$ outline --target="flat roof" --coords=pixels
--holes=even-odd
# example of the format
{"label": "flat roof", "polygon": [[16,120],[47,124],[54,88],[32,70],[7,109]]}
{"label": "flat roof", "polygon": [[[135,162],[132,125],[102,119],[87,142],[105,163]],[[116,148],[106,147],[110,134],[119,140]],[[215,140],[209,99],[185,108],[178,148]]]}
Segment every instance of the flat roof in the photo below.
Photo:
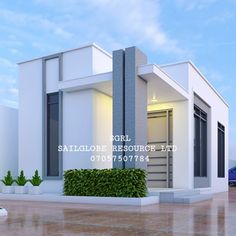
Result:
{"label": "flat roof", "polygon": [[55,55],[55,56],[61,53],[65,53],[78,50],[89,47],[94,47],[109,57],[112,58],[112,55],[103,49],[95,43],[88,43],[83,45],[82,45],[79,47],[66,50],[58,52],[57,52],[43,56],[37,57],[29,60],[25,60],[17,63],[18,65],[22,64],[36,60],[42,59],[44,58],[51,57]]}
{"label": "flat roof", "polygon": [[[73,51],[89,47],[94,47],[109,57],[112,58],[112,55],[99,46],[95,43],[94,42],[92,43],[88,43],[76,48],[66,50],[51,54],[44,56],[39,57],[28,60],[22,61],[17,63],[18,65],[37,60],[49,57],[55,56],[61,53],[64,53]],[[229,107],[228,103],[225,100],[220,94],[206,78],[195,65],[191,60],[186,60],[188,61],[181,61],[173,63],[164,64],[162,65],[158,65],[160,68],[165,67],[178,65],[183,64],[187,64],[191,65],[194,69],[200,76],[210,87],[221,100]]]}
{"label": "flat roof", "polygon": [[181,61],[173,63],[163,64],[164,65],[159,65],[159,67],[165,67],[178,65],[183,64],[188,64],[192,66],[193,68],[200,76],[209,86],[215,93],[224,103],[228,108],[229,106],[229,105],[216,89],[214,87],[206,78],[197,67],[191,60],[186,60],[188,61]]}

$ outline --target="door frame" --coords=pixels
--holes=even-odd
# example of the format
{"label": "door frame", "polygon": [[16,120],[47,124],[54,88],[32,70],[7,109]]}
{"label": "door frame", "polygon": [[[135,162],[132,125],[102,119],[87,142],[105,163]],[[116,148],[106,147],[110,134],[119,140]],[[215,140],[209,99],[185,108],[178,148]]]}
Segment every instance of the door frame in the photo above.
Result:
{"label": "door frame", "polygon": [[[150,115],[154,115],[158,113],[164,113],[165,111],[165,116],[167,121],[166,124],[167,135],[166,136],[166,145],[170,145],[170,141],[172,141],[171,142],[173,146],[173,108],[167,108],[169,109],[164,109],[148,111],[147,114],[147,120],[148,120]],[[168,151],[167,150],[166,155],[167,160],[166,158],[167,163],[166,167],[167,169],[166,184],[166,188],[173,188],[173,174],[174,170],[173,159],[173,151],[172,154],[172,172],[170,172],[170,156],[170,152]],[[172,113],[172,140],[170,140],[170,121],[169,122],[170,112]],[[170,181],[170,173],[172,174],[172,178]],[[147,142],[148,144],[148,139]]]}

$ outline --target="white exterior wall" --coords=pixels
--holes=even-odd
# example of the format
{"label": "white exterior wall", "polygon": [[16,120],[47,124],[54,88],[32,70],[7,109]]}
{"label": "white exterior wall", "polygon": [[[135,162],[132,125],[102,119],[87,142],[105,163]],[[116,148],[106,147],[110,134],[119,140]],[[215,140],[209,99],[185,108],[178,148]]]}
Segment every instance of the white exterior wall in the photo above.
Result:
{"label": "white exterior wall", "polygon": [[47,60],[46,63],[46,92],[49,93],[55,92],[58,91],[58,87],[59,73],[59,59],[57,58],[52,58],[54,59]]}
{"label": "white exterior wall", "polygon": [[3,106],[0,106],[0,138],[1,142],[0,155],[0,176],[1,180],[6,174],[9,169],[14,177],[18,174],[18,113],[17,109],[12,108]]}
{"label": "white exterior wall", "polygon": [[42,134],[43,130],[42,123],[42,60],[40,59],[19,65],[19,70],[19,132],[19,171],[24,170],[26,176],[31,177],[36,169],[38,169],[40,175],[42,176]]}
{"label": "white exterior wall", "polygon": [[190,168],[191,159],[188,154],[189,152],[190,139],[189,138],[189,125],[188,127],[189,122],[188,118],[189,110],[189,105],[188,101],[182,101],[178,102],[166,103],[155,105],[148,105],[148,111],[153,111],[171,109],[173,110],[173,145],[177,145],[177,151],[173,153],[173,188],[192,188],[192,178],[190,177],[192,172]]}
{"label": "white exterior wall", "polygon": [[75,79],[88,76],[93,74],[92,59],[92,48],[90,47],[86,47],[81,49],[70,51],[63,53],[63,81]]}
{"label": "white exterior wall", "polygon": [[99,92],[99,91],[94,90],[93,97],[93,144],[95,145],[106,146],[106,152],[94,152],[93,155],[101,155],[105,156],[105,161],[101,160],[98,160],[92,163],[92,168],[102,169],[107,168],[112,168],[112,159],[109,161],[108,157],[112,157],[112,139],[111,141],[112,133],[112,99],[111,97]]}
{"label": "white exterior wall", "polygon": [[[92,145],[93,143],[93,90],[86,90],[82,91],[64,93],[63,98],[63,145]],[[90,157],[93,154],[90,152],[63,152],[63,170],[78,168],[76,169],[85,168],[92,168]]]}
{"label": "white exterior wall", "polygon": [[177,64],[164,65],[159,67],[169,76],[169,77],[175,81],[180,85],[187,91],[189,90],[189,80],[188,67],[188,63],[175,63]]}
{"label": "white exterior wall", "polygon": [[[27,178],[31,177],[36,169],[42,177],[43,149],[42,141],[43,130],[42,123],[43,114],[42,93],[42,58],[19,64],[19,88],[20,92],[19,97],[19,164],[18,171],[23,170]],[[112,142],[110,140],[112,129],[112,98],[95,90],[90,89],[63,93],[63,144],[73,145],[90,145],[103,144],[110,146]],[[96,74],[110,71],[112,66],[112,60],[110,56],[95,46],[92,45],[66,52],[63,52],[62,77],[64,81],[87,77]],[[90,157],[93,153],[86,152],[82,153],[74,152],[69,153],[63,153],[63,170],[74,168],[102,168],[101,162],[91,162]],[[46,93],[58,92],[59,77],[59,58],[46,59]],[[45,180],[42,184],[42,188],[43,192],[61,192],[63,187],[63,180]],[[112,162],[103,163],[103,168],[112,168]],[[105,154],[106,155],[111,155],[111,146]]]}
{"label": "white exterior wall", "polygon": [[112,168],[112,161],[91,161],[91,156],[94,155],[112,155],[111,148],[112,140],[111,142],[112,128],[112,98],[95,90],[83,90],[75,92],[64,93],[63,110],[63,144],[66,145],[104,145],[108,148],[106,152],[63,152],[63,169],[66,170],[76,168],[78,169],[83,168]]}
{"label": "white exterior wall", "polygon": [[112,61],[111,57],[103,52],[98,48],[94,46],[89,46],[91,47],[86,47],[79,49],[74,50],[63,53],[63,81],[81,78],[93,75],[100,73],[110,72],[112,69]]}
{"label": "white exterior wall", "polygon": [[95,47],[92,48],[93,67],[93,74],[96,74],[108,72],[112,71],[112,58],[106,54],[102,53],[101,50]]}
{"label": "white exterior wall", "polygon": [[[211,153],[210,156],[210,186],[213,192],[217,192],[228,191],[228,132],[229,134],[228,127],[228,116],[229,114],[228,107],[209,85],[202,77],[193,67],[190,63],[189,65],[190,90],[190,92],[192,95],[192,105],[193,103],[193,97],[195,93],[205,101],[210,107],[210,117],[207,118],[210,119],[210,135],[211,133],[210,148]],[[225,178],[217,178],[218,165],[217,160],[218,141],[217,122],[219,122],[225,126],[225,152],[226,150],[225,157]],[[193,129],[194,125],[194,121],[193,118],[190,121],[192,122],[191,127],[192,127],[191,136],[192,138],[194,133]],[[193,104],[192,107],[192,111],[190,111],[190,116],[194,117],[193,116]]]}
{"label": "white exterior wall", "polygon": [[[27,178],[31,178],[33,175],[36,169],[39,171],[39,175],[42,176],[42,162],[43,164],[42,155],[43,150],[42,141],[43,128],[42,125],[42,60],[38,58],[38,60],[31,61],[26,63],[20,64],[19,69],[19,123],[19,149],[18,172],[23,169]],[[42,184],[42,192],[60,192],[62,189],[62,181],[44,181]],[[30,185],[29,183],[26,185]]]}

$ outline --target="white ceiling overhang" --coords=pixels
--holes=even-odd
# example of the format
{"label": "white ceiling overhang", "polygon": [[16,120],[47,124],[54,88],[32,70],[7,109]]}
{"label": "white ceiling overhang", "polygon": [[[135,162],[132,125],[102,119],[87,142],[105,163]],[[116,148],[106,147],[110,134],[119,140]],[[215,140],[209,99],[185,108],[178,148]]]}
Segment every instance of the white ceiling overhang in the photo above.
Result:
{"label": "white ceiling overhang", "polygon": [[180,85],[161,70],[158,66],[153,64],[148,64],[150,65],[145,65],[138,67],[138,76],[147,81],[148,93],[148,104],[159,103],[165,103],[169,102],[187,100],[189,96],[187,91]]}

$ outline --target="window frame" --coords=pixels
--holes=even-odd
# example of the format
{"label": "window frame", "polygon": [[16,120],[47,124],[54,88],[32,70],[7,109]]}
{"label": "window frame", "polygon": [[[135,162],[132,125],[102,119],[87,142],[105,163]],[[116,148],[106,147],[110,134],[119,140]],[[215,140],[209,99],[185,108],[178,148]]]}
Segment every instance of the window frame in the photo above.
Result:
{"label": "window frame", "polygon": [[223,125],[219,122],[217,122],[217,177],[220,178],[225,178],[225,126]]}
{"label": "window frame", "polygon": [[[47,60],[49,60],[57,58],[59,59],[59,81],[62,81],[62,68],[63,54],[59,53],[46,57],[45,56],[42,60],[42,107],[43,105],[42,112],[42,125],[43,129],[42,136],[42,174],[43,180],[62,180],[63,178],[63,152],[59,152],[59,175],[57,176],[48,176],[47,173],[47,101],[46,80],[46,64]],[[62,113],[63,107],[63,93],[61,90],[54,92],[58,92],[59,98],[59,132],[58,130],[59,136],[59,145],[62,145],[63,141],[63,126],[62,128],[63,121],[63,117]]]}
{"label": "window frame", "polygon": [[[207,141],[208,133],[208,124],[207,122],[208,114],[198,106],[194,103],[194,177],[208,177],[208,139]],[[196,137],[196,120],[197,118],[199,122],[198,125],[199,131],[198,136],[200,137]],[[203,131],[204,131],[205,134],[203,134]],[[197,150],[195,149],[198,148]]]}

